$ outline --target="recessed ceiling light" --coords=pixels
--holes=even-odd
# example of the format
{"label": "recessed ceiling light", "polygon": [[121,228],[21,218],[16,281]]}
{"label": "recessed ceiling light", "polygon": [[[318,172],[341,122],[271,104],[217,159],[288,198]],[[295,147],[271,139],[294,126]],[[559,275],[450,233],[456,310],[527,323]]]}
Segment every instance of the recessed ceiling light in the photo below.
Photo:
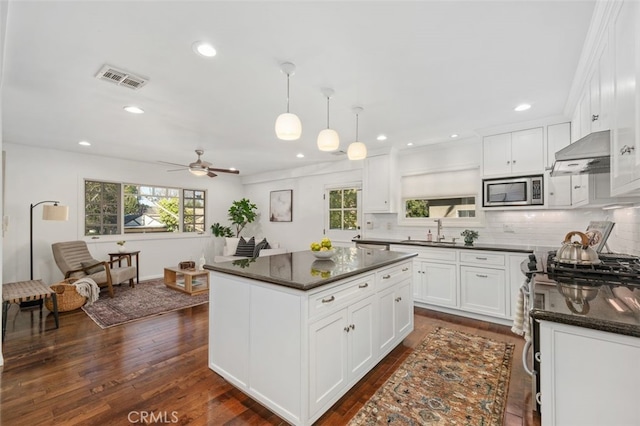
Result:
{"label": "recessed ceiling light", "polygon": [[85,140],[78,142],[79,145],[84,146],[91,146],[91,143],[87,141],[83,141]]}
{"label": "recessed ceiling light", "polygon": [[451,134],[450,137],[452,138],[456,138],[460,136],[457,134]]}
{"label": "recessed ceiling light", "polygon": [[206,57],[214,57],[217,53],[214,47],[209,43],[205,42],[197,41],[192,46],[194,51],[200,55]]}
{"label": "recessed ceiling light", "polygon": [[304,158],[304,154],[300,153],[299,153],[295,156],[298,158]]}
{"label": "recessed ceiling light", "polygon": [[529,104],[521,104],[514,108],[514,110],[518,112],[525,111],[531,108],[531,105]]}
{"label": "recessed ceiling light", "polygon": [[138,114],[143,114],[144,112],[145,111],[136,106],[126,106],[122,108],[129,113]]}
{"label": "recessed ceiling light", "polygon": [[381,135],[378,135],[376,139],[379,141],[383,141],[387,140],[387,136],[383,134],[379,134]]}
{"label": "recessed ceiling light", "polygon": [[413,144],[414,143],[411,142],[407,143],[407,146],[413,146]]}

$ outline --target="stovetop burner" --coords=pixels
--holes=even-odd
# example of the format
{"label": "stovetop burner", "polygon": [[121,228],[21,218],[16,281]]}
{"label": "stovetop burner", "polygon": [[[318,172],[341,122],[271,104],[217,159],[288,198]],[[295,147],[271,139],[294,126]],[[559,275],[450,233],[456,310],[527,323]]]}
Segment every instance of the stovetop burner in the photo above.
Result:
{"label": "stovetop burner", "polygon": [[559,262],[556,259],[556,252],[553,251],[548,253],[547,262],[547,273],[550,279],[566,284],[570,284],[592,286],[598,286],[603,284],[612,285],[623,285],[629,287],[640,287],[640,258],[635,256],[625,254],[605,253],[599,254],[600,263],[596,264],[574,264]]}

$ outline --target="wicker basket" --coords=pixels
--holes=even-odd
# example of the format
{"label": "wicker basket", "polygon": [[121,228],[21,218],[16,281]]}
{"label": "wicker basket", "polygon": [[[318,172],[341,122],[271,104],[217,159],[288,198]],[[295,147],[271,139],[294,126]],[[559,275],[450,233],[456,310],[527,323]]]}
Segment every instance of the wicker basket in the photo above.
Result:
{"label": "wicker basket", "polygon": [[[58,311],[61,312],[71,311],[82,307],[86,301],[86,297],[82,296],[77,292],[76,288],[72,283],[78,279],[70,278],[49,286],[57,293],[57,299]],[[50,297],[45,300],[45,306],[49,311],[53,311],[53,303]]]}

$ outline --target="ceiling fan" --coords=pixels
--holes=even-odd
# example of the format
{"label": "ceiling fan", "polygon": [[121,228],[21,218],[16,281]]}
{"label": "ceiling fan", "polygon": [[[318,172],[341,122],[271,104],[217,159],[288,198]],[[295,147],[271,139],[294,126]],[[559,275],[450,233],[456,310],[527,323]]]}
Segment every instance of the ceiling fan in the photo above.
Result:
{"label": "ceiling fan", "polygon": [[201,160],[200,156],[203,155],[204,151],[200,149],[196,149],[195,151],[198,157],[196,161],[191,163],[188,165],[179,164],[168,162],[163,161],[159,161],[160,163],[182,167],[180,169],[168,170],[169,171],[179,171],[187,169],[193,174],[197,176],[203,176],[214,177],[218,175],[214,172],[232,173],[233,174],[239,174],[239,170],[231,169],[217,168],[211,167],[211,163]]}

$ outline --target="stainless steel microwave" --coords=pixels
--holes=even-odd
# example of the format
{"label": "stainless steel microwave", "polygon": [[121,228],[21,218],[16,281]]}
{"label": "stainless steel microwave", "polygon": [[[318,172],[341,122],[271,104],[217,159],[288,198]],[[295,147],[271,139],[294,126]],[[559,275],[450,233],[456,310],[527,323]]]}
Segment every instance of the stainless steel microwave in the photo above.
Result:
{"label": "stainless steel microwave", "polygon": [[483,207],[513,206],[532,206],[544,204],[543,175],[535,175],[533,176],[526,176],[509,178],[491,179],[487,179],[483,180]]}

